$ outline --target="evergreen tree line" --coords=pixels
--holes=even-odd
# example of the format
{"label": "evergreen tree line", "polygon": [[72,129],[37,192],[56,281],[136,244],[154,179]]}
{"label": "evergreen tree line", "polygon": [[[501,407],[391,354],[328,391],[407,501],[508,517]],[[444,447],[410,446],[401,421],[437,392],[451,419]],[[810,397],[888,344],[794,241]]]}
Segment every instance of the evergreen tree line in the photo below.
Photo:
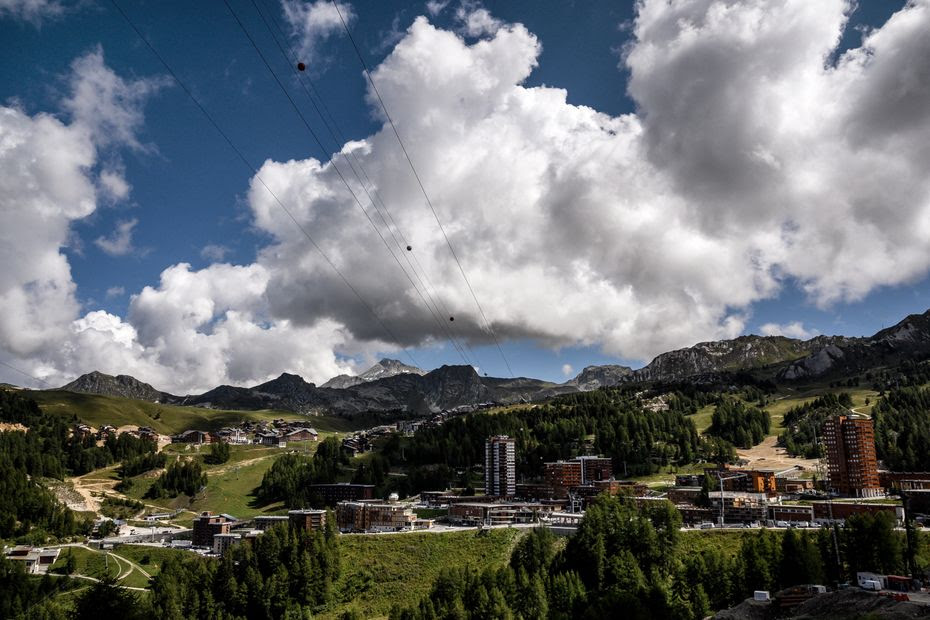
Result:
{"label": "evergreen tree line", "polygon": [[332,586],[341,571],[337,532],[333,515],[328,516],[326,530],[311,532],[283,525],[271,529],[255,539],[254,543],[237,545],[229,549],[219,561],[195,557],[173,558],[164,562],[161,572],[151,580],[151,608],[148,616],[169,620],[193,619],[208,620],[305,618],[318,611],[332,599]]}
{"label": "evergreen tree line", "polygon": [[165,470],[155,481],[146,493],[145,497],[152,498],[176,497],[181,494],[193,496],[207,484],[207,475],[203,470],[201,463],[197,458],[190,460],[180,460],[170,464]]}
{"label": "evergreen tree line", "polygon": [[737,388],[732,386],[725,389],[721,386],[686,384],[675,385],[673,389],[665,388],[665,392],[653,389],[657,394],[667,393],[666,402],[671,410],[680,410],[687,415],[696,413],[702,408],[709,405],[718,405],[726,399],[727,395],[736,396],[747,403],[754,402],[761,408],[768,404],[769,397],[774,390],[774,385],[747,385]]}
{"label": "evergreen tree line", "polygon": [[209,453],[204,456],[204,461],[209,464],[213,464],[217,465],[225,463],[230,459],[231,452],[231,448],[229,444],[225,442],[213,442],[211,446]]}
{"label": "evergreen tree line", "polygon": [[158,618],[165,620],[251,620],[305,619],[322,610],[333,598],[333,585],[341,570],[337,530],[331,514],[325,531],[310,532],[283,525],[270,529],[250,543],[231,547],[219,561],[189,554],[172,556],[165,560],[159,573],[150,580],[151,595],[143,597],[121,588],[111,579],[102,579],[75,596],[72,610],[67,614],[51,597],[62,589],[73,587],[70,579],[38,578],[26,575],[21,567],[0,556],[0,617],[13,620],[98,620],[104,618],[135,620]]}
{"label": "evergreen tree line", "polygon": [[407,467],[403,476],[389,475],[391,467],[390,462],[384,453],[393,454],[400,441],[400,437],[393,435],[385,444],[382,452],[372,452],[363,460],[355,464],[356,468],[351,480],[352,483],[374,485],[374,497],[386,498],[392,493],[397,493],[400,497],[404,498],[424,490],[446,489],[450,486],[462,486],[464,495],[475,495],[474,483],[481,487],[482,482],[477,484],[475,477],[481,478],[481,473],[476,466],[456,471],[444,464],[438,464]]}
{"label": "evergreen tree line", "polygon": [[739,447],[747,449],[761,442],[770,431],[771,421],[769,413],[757,407],[748,406],[740,400],[723,399],[715,408],[712,418],[712,425],[707,429],[707,434],[719,437]]}
{"label": "evergreen tree line", "polygon": [[320,443],[315,454],[311,457],[300,454],[287,454],[276,459],[270,469],[264,474],[260,486],[255,489],[256,502],[260,505],[265,505],[282,500],[288,508],[322,507],[322,498],[311,490],[310,485],[336,482],[340,473],[341,466],[348,463],[348,458],[341,447],[341,443],[336,437],[330,436]]}
{"label": "evergreen tree line", "polygon": [[699,386],[695,386],[688,384],[684,384],[666,393],[666,402],[670,410],[675,411],[679,411],[686,415],[691,415],[696,413],[702,408],[708,405],[718,403],[720,399],[720,394],[716,392],[699,389]]}
{"label": "evergreen tree line", "polygon": [[930,469],[930,388],[905,387],[890,390],[874,406],[872,412],[877,455],[889,469],[897,471],[926,471]]}
{"label": "evergreen tree line", "polygon": [[[566,395],[544,405],[500,413],[476,413],[451,419],[442,424],[421,427],[412,438],[387,443],[381,451],[391,464],[409,468],[445,466],[454,472],[484,464],[486,438],[495,435],[508,435],[516,440],[518,478],[534,479],[542,476],[544,462],[571,458],[585,451],[588,436],[594,435],[593,451],[612,458],[615,471],[623,472],[624,464],[629,475],[652,473],[663,465],[691,463],[702,453],[703,446],[692,421],[679,410],[648,411],[631,391],[616,389]],[[420,476],[429,482],[430,476]]]}
{"label": "evergreen tree line", "polygon": [[66,475],[79,475],[120,460],[154,452],[155,443],[126,434],[117,437],[109,436],[101,447],[90,437],[82,439],[71,434],[71,425],[61,416],[42,412],[34,400],[15,392],[0,390],[0,422],[22,424],[29,430],[0,432],[0,537],[24,536],[35,528],[34,536],[40,539],[46,533],[60,537],[89,532],[90,523],[76,520],[72,512],[60,504],[41,483],[42,478],[64,479]]}
{"label": "evergreen tree line", "polygon": [[76,586],[67,579],[58,579],[47,575],[42,578],[27,575],[20,564],[9,560],[0,553],[0,618],[12,620],[65,620],[66,616],[63,610],[54,601],[54,596]]}
{"label": "evergreen tree line", "polygon": [[760,590],[776,591],[793,585],[855,582],[855,572],[867,570],[890,574],[905,572],[903,535],[894,531],[894,517],[885,513],[851,516],[845,528],[824,528],[816,532],[789,529],[781,533],[766,530],[744,535],[735,556],[713,545],[697,553],[687,550],[680,542],[680,515],[668,502],[638,510],[629,500],[601,496],[590,508],[575,534],[562,551],[557,551],[551,533],[541,527],[519,541],[512,553],[509,566],[499,569],[472,570],[448,569],[437,578],[428,596],[411,608],[394,607],[390,620],[429,620],[443,618],[593,618],[616,617],[620,609],[625,619],[701,619],[715,610],[731,607]]}
{"label": "evergreen tree line", "polygon": [[23,424],[29,432],[10,431],[1,433],[4,445],[0,446],[16,467],[26,469],[31,476],[62,479],[67,475],[80,475],[115,462],[156,450],[156,443],[124,433],[118,437],[109,435],[102,446],[97,446],[94,437],[80,438],[71,434],[71,426],[79,420],[73,416],[70,422],[60,415],[43,413],[34,400],[12,391],[0,390],[0,422]]}
{"label": "evergreen tree line", "polygon": [[849,393],[843,392],[838,394],[831,393],[823,395],[812,401],[792,408],[785,414],[783,421],[784,431],[779,437],[779,441],[790,455],[806,458],[820,458],[822,454],[822,449],[819,442],[822,434],[822,426],[829,417],[839,414],[848,413],[848,409],[852,407],[852,400]]}
{"label": "evergreen tree line", "polygon": [[155,469],[160,469],[165,467],[167,463],[167,454],[163,452],[149,452],[136,457],[124,460],[118,469],[118,473],[121,479],[127,479]]}

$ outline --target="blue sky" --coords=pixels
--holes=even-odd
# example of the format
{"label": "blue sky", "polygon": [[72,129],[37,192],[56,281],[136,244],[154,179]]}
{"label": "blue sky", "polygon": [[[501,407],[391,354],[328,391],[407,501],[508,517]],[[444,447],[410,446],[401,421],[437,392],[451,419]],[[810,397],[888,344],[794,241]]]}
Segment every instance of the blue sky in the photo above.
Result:
{"label": "blue sky", "polygon": [[[341,312],[363,314],[359,309],[335,304],[325,312],[308,309],[304,315],[294,308],[306,306],[306,292],[281,300],[292,275],[275,272],[282,265],[262,253],[280,247],[282,256],[291,256],[290,269],[302,270],[307,255],[288,254],[294,248],[275,224],[261,221],[261,209],[249,188],[254,176],[240,161],[138,38],[108,2],[92,2],[42,14],[17,13],[15,8],[0,15],[0,33],[6,52],[0,56],[0,103],[33,119],[49,113],[66,125],[88,124],[63,102],[74,99],[76,59],[97,53],[102,56],[104,68],[127,83],[144,83],[146,92],[135,104],[141,120],[132,127],[133,139],[125,142],[95,136],[96,154],[86,173],[99,186],[102,170],[116,171],[131,189],[126,197],[110,200],[101,199],[99,190],[95,208],[84,216],[67,218],[68,235],[57,248],[66,259],[75,288],[69,297],[77,305],[72,321],[101,310],[118,323],[111,334],[131,325],[139,336],[133,359],[143,360],[125,371],[135,373],[151,372],[156,377],[139,377],[155,383],[197,365],[196,354],[172,363],[170,353],[155,349],[171,339],[158,331],[175,333],[173,326],[152,318],[169,310],[155,304],[147,308],[140,299],[134,309],[132,299],[148,286],[170,297],[167,285],[157,288],[164,269],[187,262],[192,273],[208,269],[213,263],[227,263],[243,267],[260,263],[270,274],[268,288],[259,297],[270,300],[270,308],[257,310],[255,300],[230,302],[208,301],[208,305],[250,314],[250,325],[263,328],[285,319],[306,328],[322,315],[341,321]],[[572,311],[551,314],[557,318],[533,320],[534,308],[549,317],[547,298],[502,283],[497,287],[477,282],[481,297],[499,330],[505,353],[515,374],[562,381],[588,364],[620,363],[638,366],[648,361],[650,356],[672,346],[687,346],[699,340],[748,333],[829,334],[866,335],[899,321],[906,314],[925,311],[930,305],[930,289],[926,264],[910,255],[900,270],[895,266],[896,254],[889,250],[873,261],[885,267],[870,274],[859,289],[834,272],[857,270],[848,257],[852,249],[846,246],[834,248],[833,259],[819,257],[807,263],[804,256],[788,256],[791,247],[772,250],[770,238],[734,253],[756,257],[767,266],[765,273],[733,274],[733,296],[725,291],[730,273],[717,273],[704,284],[690,286],[673,279],[668,286],[685,290],[693,311],[676,296],[672,302],[663,294],[625,277],[623,267],[598,269],[597,261],[632,261],[627,254],[617,254],[611,242],[600,236],[596,228],[559,239],[570,247],[559,247],[559,260],[539,261],[542,272],[556,264],[560,268],[573,260],[571,242],[584,243],[585,269],[597,271],[585,293],[587,300],[608,285],[612,300],[633,293],[635,307],[604,299],[604,311],[616,314],[629,307],[632,327],[621,317],[573,337],[577,329],[557,326],[559,316],[572,317]],[[667,136],[649,125],[651,118],[664,123],[683,122],[681,136],[700,124],[676,107],[662,110],[654,96],[663,73],[657,69],[655,79],[638,67],[645,56],[624,57],[624,46],[636,43],[634,33],[642,26],[641,40],[654,35],[638,17],[632,2],[591,1],[587,2],[449,2],[431,14],[425,3],[355,1],[345,6],[355,38],[372,69],[381,66],[400,42],[428,45],[408,32],[415,18],[426,14],[435,31],[453,33],[467,46],[498,40],[501,55],[507,53],[501,33],[520,23],[526,27],[513,38],[536,64],[525,79],[519,78],[512,88],[533,89],[539,86],[565,90],[566,100],[560,105],[576,114],[580,106],[595,110],[603,131],[622,133],[619,119],[636,117],[645,128],[633,134],[644,135],[642,153],[629,161],[647,160],[657,171],[672,170],[666,179],[657,181],[651,196],[674,194],[688,216],[725,218],[728,213],[748,227],[739,213],[755,210],[755,198],[735,194],[739,189],[713,187],[723,199],[698,191],[692,196],[686,174],[692,164],[677,164],[695,153],[686,143],[668,150]],[[317,147],[222,3],[159,2],[119,3],[250,161],[257,166],[270,162],[263,172],[272,175],[279,163],[315,158],[324,162],[343,145],[326,140],[326,152]],[[404,185],[410,200],[419,200],[408,169],[396,150],[389,152],[388,134],[378,111],[366,97],[367,87],[347,37],[337,28],[301,31],[299,26],[288,27],[281,4],[267,0],[255,0],[258,7],[282,23],[290,34],[286,42],[294,50],[304,43],[309,71],[342,133],[350,140],[368,140],[374,151],[369,165],[374,169],[387,160],[385,175]],[[448,288],[447,303],[461,313],[461,338],[469,334],[485,343],[473,342],[474,355],[482,371],[498,377],[509,374],[496,348],[481,336],[481,326],[463,284],[442,254],[434,229],[429,246],[436,261],[432,276],[439,287]],[[62,361],[52,345],[23,343],[4,335],[0,341],[0,358],[54,382],[91,369],[81,365],[115,358],[108,354],[78,356]],[[512,249],[505,240],[455,231],[460,222],[473,222],[467,217],[455,219],[463,210],[439,208],[464,258],[463,265],[478,280],[495,270],[478,265],[485,243],[495,262],[532,255],[532,241],[522,248]],[[319,133],[327,135],[300,90],[297,76],[284,62],[250,1],[230,0],[231,5],[284,79],[290,93]],[[863,33],[879,27],[904,6],[904,1],[863,0],[849,17],[839,46],[834,48],[833,60],[862,45]],[[207,385],[214,376],[217,382],[256,379],[283,371],[309,372],[299,349],[277,359],[272,357],[261,369],[242,362],[248,369],[230,370],[237,355],[224,350],[222,361],[203,364],[225,369],[206,373],[188,387]],[[329,352],[328,362],[316,364],[318,374],[353,363],[361,366],[383,355],[410,361],[398,348],[371,346],[365,337],[350,337],[351,343],[332,344],[340,339],[330,335],[321,347]],[[371,254],[358,264],[345,263],[346,275],[376,305],[393,303],[389,294],[369,287],[368,281],[396,277],[386,272],[396,268],[388,256]],[[429,369],[445,363],[461,363],[461,359],[448,344],[418,346],[417,323],[411,319],[409,324],[398,318],[395,329],[404,333],[411,353],[420,365]],[[219,309],[195,328],[187,342],[229,318]],[[797,225],[801,233],[797,245],[804,244],[805,226],[829,228],[829,223],[786,216],[787,227]],[[427,175],[429,190],[443,203],[442,172]],[[840,20],[835,15],[822,26],[814,24],[801,35],[822,36]],[[866,206],[885,212],[882,217],[891,222],[900,203],[889,197],[887,204]],[[655,200],[647,193],[628,198],[634,210],[651,208]],[[698,244],[708,253],[716,242],[729,249],[728,241],[715,233]],[[431,164],[428,147],[413,146],[414,156],[425,169]],[[485,16],[494,23],[470,33],[467,19]],[[866,209],[852,198],[837,201],[857,215]],[[590,325],[597,307],[578,312],[579,325]],[[535,290],[572,280],[562,277],[530,284]],[[361,220],[347,220],[337,225],[339,233],[365,225]],[[311,279],[303,283],[312,290],[319,285],[320,295],[328,295],[328,283]],[[645,280],[660,282],[668,271],[640,274],[649,268],[636,271]],[[927,196],[915,185],[910,196],[919,208]],[[606,187],[590,200],[601,203],[617,189]],[[29,288],[35,277],[24,277],[5,286]],[[407,221],[432,225],[425,209]],[[533,34],[542,49],[535,54],[524,50]],[[745,238],[747,230],[762,236],[761,226],[734,232],[733,239]],[[456,125],[448,110],[439,110],[436,116],[449,125]],[[635,235],[616,243],[633,247],[641,240]],[[443,339],[432,327],[423,329],[421,336]],[[23,383],[24,379],[0,370],[0,378]],[[547,187],[548,194],[574,191],[567,187]],[[380,243],[370,230],[362,245]],[[545,227],[548,235],[559,220],[556,213]],[[776,24],[781,17],[773,12],[762,24]],[[407,135],[413,145],[421,144],[414,128]],[[466,205],[477,199],[459,194],[454,197]],[[639,70],[637,84],[630,88],[631,71]],[[924,128],[925,119],[914,120],[918,135]],[[327,227],[313,228],[313,235],[327,235]],[[131,233],[120,240],[117,234],[121,225]],[[346,319],[348,332],[358,332],[351,319]],[[766,202],[770,196],[760,189],[759,204]],[[171,381],[169,387],[184,389],[189,385]],[[869,226],[883,228],[880,221],[869,218]],[[532,195],[533,189],[528,187],[514,195]],[[755,47],[747,46],[747,67]],[[573,292],[567,289],[559,299],[570,299]],[[679,305],[674,312],[666,311],[666,304]],[[835,183],[837,172],[823,175]],[[398,61],[398,70],[414,70]],[[720,203],[719,214],[707,205]],[[294,3],[309,11],[311,3]],[[790,158],[771,147],[776,157]],[[603,169],[590,173],[603,179]],[[660,51],[667,40],[654,43]],[[777,216],[777,205],[766,216]],[[303,333],[289,336],[294,339],[305,338]],[[495,208],[506,210],[512,201]],[[650,339],[646,334],[651,330],[658,335]],[[378,147],[386,155],[378,160]],[[525,306],[519,304],[521,296],[527,299]],[[222,282],[217,288],[236,285]],[[405,101],[400,93],[393,101]],[[817,260],[834,263],[814,265]],[[615,151],[606,150],[609,160]],[[851,240],[860,232],[848,233]],[[732,265],[729,258],[720,265]],[[893,239],[893,228],[886,235]],[[438,150],[435,157],[448,151]],[[703,187],[703,179],[694,184]]]}

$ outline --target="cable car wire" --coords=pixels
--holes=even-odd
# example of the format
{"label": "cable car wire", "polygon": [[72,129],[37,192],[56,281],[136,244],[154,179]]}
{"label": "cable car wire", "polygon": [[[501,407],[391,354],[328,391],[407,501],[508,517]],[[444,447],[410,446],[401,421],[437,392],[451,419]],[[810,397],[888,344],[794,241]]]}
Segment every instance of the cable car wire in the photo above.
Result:
{"label": "cable car wire", "polygon": [[[260,176],[259,171],[245,156],[177,74],[162,56],[142,33],[128,15],[119,5],[116,0],[109,0],[130,27],[140,39],[165,68],[171,76],[238,157],[271,196],[278,205],[298,228],[325,261],[352,292],[390,338],[392,342],[399,343],[400,341],[346,277],[304,227]],[[415,366],[420,366],[412,354],[407,348],[402,346],[403,351]]]}
{"label": "cable car wire", "polygon": [[39,383],[45,386],[50,389],[55,389],[48,382],[35,376],[12,365],[4,361],[0,360],[0,365],[4,366],[20,374],[30,378]]}
{"label": "cable car wire", "polygon": [[[327,150],[318,134],[312,127],[277,74],[251,34],[236,12],[227,0],[222,1],[246,38],[261,60],[316,143],[324,154]],[[362,212],[396,263],[415,290],[434,319],[441,325],[440,321],[416,284],[405,269],[376,224],[334,159],[330,159],[330,163],[358,207]],[[471,363],[457,344],[450,337],[450,341],[459,353],[466,364],[471,366]],[[373,206],[375,201],[369,196]],[[290,63],[285,54],[285,59]]]}
{"label": "cable car wire", "polygon": [[349,29],[336,0],[331,0],[354,50],[362,66],[367,79],[385,115],[400,146],[419,187],[444,237],[451,254],[458,267],[461,274],[484,322],[485,327],[491,336],[511,376],[515,376],[513,372],[496,335],[492,328],[473,288],[449,238],[434,206],[416,169],[382,97],[373,80],[367,64]]}
{"label": "cable car wire", "polygon": [[[349,165],[356,179],[365,192],[369,200],[403,256],[429,301],[424,301],[440,328],[462,357],[466,364],[480,366],[477,357],[465,339],[460,344],[453,328],[441,320],[440,316],[450,314],[440,297],[438,303],[430,290],[435,288],[414,252],[412,263],[410,254],[403,252],[405,246],[408,253],[413,249],[403,232],[397,224],[383,199],[354,152],[343,153],[340,146],[348,142],[328,108],[321,94],[320,89],[309,75],[302,74],[301,62],[296,62],[298,83],[326,128],[334,145],[336,154],[341,154]],[[290,55],[284,50],[287,38],[273,11],[269,11],[271,20],[285,43],[280,42],[271,27],[262,10],[254,0],[249,0],[288,66],[294,67],[297,58]],[[466,350],[476,361],[469,360]],[[309,90],[303,80],[309,83]]]}

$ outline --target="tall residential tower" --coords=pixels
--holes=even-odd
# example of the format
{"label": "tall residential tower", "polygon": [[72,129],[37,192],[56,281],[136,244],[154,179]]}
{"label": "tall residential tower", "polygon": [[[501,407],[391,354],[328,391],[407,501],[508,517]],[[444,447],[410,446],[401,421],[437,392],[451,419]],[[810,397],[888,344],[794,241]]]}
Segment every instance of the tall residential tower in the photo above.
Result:
{"label": "tall residential tower", "polygon": [[494,436],[487,439],[486,443],[485,464],[485,495],[500,497],[513,497],[516,492],[516,461],[515,440],[507,436]]}
{"label": "tall residential tower", "polygon": [[828,464],[829,488],[842,495],[857,497],[871,497],[881,495],[882,491],[879,481],[876,452],[872,420],[865,416],[855,414],[834,416],[826,420],[823,427],[823,437]]}

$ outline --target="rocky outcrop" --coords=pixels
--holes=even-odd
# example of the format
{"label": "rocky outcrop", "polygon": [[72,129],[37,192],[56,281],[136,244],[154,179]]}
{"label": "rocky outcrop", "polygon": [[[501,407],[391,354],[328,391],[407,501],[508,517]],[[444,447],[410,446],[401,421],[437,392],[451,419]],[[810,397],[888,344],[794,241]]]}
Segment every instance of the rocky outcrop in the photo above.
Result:
{"label": "rocky outcrop", "polygon": [[930,310],[922,314],[910,315],[892,327],[884,329],[867,338],[832,337],[825,343],[823,337],[815,340],[824,346],[819,347],[808,356],[785,366],[777,375],[778,380],[800,380],[821,377],[831,374],[839,375],[862,372],[874,368],[896,365],[908,360],[921,360],[930,356]]}
{"label": "rocky outcrop", "polygon": [[340,389],[345,389],[365,382],[366,381],[359,376],[340,374],[328,380],[319,387],[323,388]]}
{"label": "rocky outcrop", "polygon": [[838,360],[844,357],[844,351],[835,345],[830,344],[811,355],[807,357],[792,363],[779,374],[779,377],[786,380],[793,380],[817,376],[821,375],[827,372],[835,366]]}
{"label": "rocky outcrop", "polygon": [[670,381],[703,374],[741,371],[764,367],[804,357],[810,354],[816,345],[813,340],[804,341],[778,336],[764,336],[746,335],[735,339],[700,343],[691,347],[661,354],[645,367],[632,373],[632,380],[655,381]]}
{"label": "rocky outcrop", "polygon": [[869,338],[821,336],[804,341],[782,337],[744,336],[730,340],[703,343],[659,355],[650,364],[636,371],[621,365],[588,366],[569,382],[559,384],[522,377],[510,379],[480,377],[472,366],[445,366],[429,372],[386,358],[357,377],[339,376],[319,387],[294,374],[285,373],[274,380],[252,387],[220,386],[201,395],[178,397],[156,390],[152,386],[125,375],[115,377],[92,371],[61,388],[71,391],[224,409],[279,409],[300,412],[326,412],[350,416],[360,413],[425,413],[489,403],[508,404],[541,400],[562,394],[638,381],[670,381],[713,382],[723,376],[746,371],[779,381],[793,381],[856,372],[930,357],[930,312],[910,316],[891,328],[882,330]]}
{"label": "rocky outcrop", "polygon": [[175,397],[167,393],[157,390],[150,385],[127,375],[112,376],[94,370],[59,388],[66,391],[120,397],[153,402],[171,402]]}
{"label": "rocky outcrop", "polygon": [[[695,380],[698,376],[708,379],[724,374],[754,371],[775,381],[792,381],[824,377],[828,375],[861,372],[872,368],[897,364],[909,359],[923,359],[930,355],[930,312],[909,316],[894,326],[880,331],[871,337],[818,336],[807,341],[778,336],[742,336],[736,339],[700,343],[690,347],[661,354],[644,367],[627,373],[610,374],[616,366],[590,366],[566,385],[574,385],[583,390],[626,382]],[[600,371],[607,377],[607,384],[597,379]]]}
{"label": "rocky outcrop", "polygon": [[633,370],[629,367],[620,365],[602,365],[598,366],[587,366],[575,377],[564,385],[577,387],[580,391],[591,391],[603,387],[611,387],[629,380],[633,374]]}
{"label": "rocky outcrop", "polygon": [[324,388],[344,389],[368,382],[403,374],[425,375],[426,371],[416,367],[407,365],[397,360],[384,358],[361,374],[356,376],[342,374],[332,378],[320,386]]}

